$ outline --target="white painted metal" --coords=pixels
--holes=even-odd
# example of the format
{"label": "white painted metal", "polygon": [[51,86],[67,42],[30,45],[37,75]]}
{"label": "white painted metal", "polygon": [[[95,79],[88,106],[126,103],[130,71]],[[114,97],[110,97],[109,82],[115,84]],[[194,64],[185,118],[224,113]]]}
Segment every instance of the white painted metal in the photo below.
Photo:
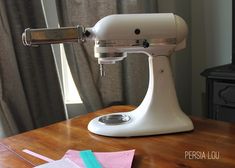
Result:
{"label": "white painted metal", "polygon": [[[133,33],[134,28],[139,28],[142,33],[137,37],[140,39],[158,39],[175,39],[175,44],[161,43],[153,44],[146,48],[139,46],[124,46],[115,44],[108,47],[99,47],[99,45],[95,46],[95,52],[100,53],[124,53],[124,57],[129,53],[144,53],[149,56],[149,84],[147,93],[142,103],[133,111],[126,113],[121,112],[118,114],[124,114],[129,116],[130,120],[121,124],[105,124],[99,121],[100,117],[93,119],[88,126],[89,131],[99,135],[119,137],[141,136],[150,135],[172,133],[194,130],[192,122],[182,111],[179,106],[175,89],[169,60],[170,56],[173,52],[184,48],[187,34],[187,25],[181,18],[172,14],[133,14],[131,15],[112,15],[100,20],[92,29],[91,27],[93,39],[97,41],[102,40],[124,40],[136,39],[137,35]],[[109,57],[108,59],[115,60],[115,57]],[[102,62],[103,58],[99,58]]]}
{"label": "white painted metal", "polygon": [[149,77],[150,77],[148,90],[146,95],[143,101],[139,107],[133,111],[126,113],[119,113],[121,114],[125,114],[131,117],[131,120],[123,124],[115,125],[107,125],[102,123],[98,121],[99,117],[95,118],[89,123],[88,128],[93,133],[107,136],[122,137],[139,136],[161,134],[180,132],[185,131],[189,131],[193,129],[193,125],[191,121],[182,111],[179,106],[176,94],[170,66],[169,61],[169,57],[165,56],[156,56],[158,57],[149,56]]}

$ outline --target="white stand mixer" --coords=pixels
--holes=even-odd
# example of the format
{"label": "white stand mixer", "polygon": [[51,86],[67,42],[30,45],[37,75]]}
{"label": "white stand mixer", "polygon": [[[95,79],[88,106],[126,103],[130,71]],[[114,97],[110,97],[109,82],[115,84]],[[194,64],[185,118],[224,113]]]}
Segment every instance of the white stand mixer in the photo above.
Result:
{"label": "white stand mixer", "polygon": [[134,14],[112,15],[105,17],[96,23],[94,27],[90,28],[84,28],[80,26],[70,28],[48,29],[26,29],[22,37],[25,45],[35,45],[47,43],[73,42],[78,40],[83,41],[86,39],[91,39],[95,41],[95,56],[101,66],[101,76],[103,73],[103,64],[112,64],[125,58],[128,53],[145,53],[149,58],[149,84],[147,93],[143,101],[135,110],[128,112],[121,112],[102,116],[92,119],[88,125],[88,130],[93,133],[106,136],[119,137],[126,137],[152,135],[182,132],[193,130],[193,126],[192,122],[184,113],[179,106],[176,93],[169,60],[172,53],[185,47],[186,43],[187,30],[187,26],[183,19],[171,13],[163,14]]}

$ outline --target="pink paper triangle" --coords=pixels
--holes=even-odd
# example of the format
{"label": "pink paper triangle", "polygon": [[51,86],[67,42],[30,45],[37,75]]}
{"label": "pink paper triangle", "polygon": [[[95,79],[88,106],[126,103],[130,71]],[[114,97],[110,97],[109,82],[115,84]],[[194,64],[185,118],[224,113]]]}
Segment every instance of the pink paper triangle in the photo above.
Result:
{"label": "pink paper triangle", "polygon": [[[102,168],[131,168],[132,163],[134,155],[135,150],[126,150],[128,151],[110,152],[94,152],[94,156],[95,155],[97,160],[99,161],[102,166]],[[76,164],[82,168],[86,168],[85,167],[81,158],[80,159],[79,151],[73,150],[68,150],[65,154],[63,158],[67,158],[71,160],[76,163]]]}

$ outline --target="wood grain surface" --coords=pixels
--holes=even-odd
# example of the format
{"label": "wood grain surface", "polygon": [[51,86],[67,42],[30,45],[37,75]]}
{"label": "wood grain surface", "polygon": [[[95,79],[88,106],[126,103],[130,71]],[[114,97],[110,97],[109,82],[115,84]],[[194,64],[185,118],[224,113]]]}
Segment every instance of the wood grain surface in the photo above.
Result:
{"label": "wood grain surface", "polygon": [[[113,138],[100,136],[90,133],[87,129],[87,125],[90,120],[96,116],[112,112],[127,111],[134,109],[132,106],[115,106],[81,116],[65,121],[10,137],[0,140],[0,167],[19,168],[27,168],[39,165],[46,162],[22,152],[23,149],[28,149],[53,159],[60,159],[68,149],[83,150],[90,149],[97,152],[109,152],[133,149],[136,150],[132,168],[229,168],[235,167],[235,124],[211,120],[208,119],[192,118],[195,128],[195,130],[191,132],[163,135],[126,138]],[[200,159],[199,154],[204,152],[206,154],[219,154],[219,159],[214,159],[209,157]],[[193,158],[185,155],[189,152],[196,154]]]}

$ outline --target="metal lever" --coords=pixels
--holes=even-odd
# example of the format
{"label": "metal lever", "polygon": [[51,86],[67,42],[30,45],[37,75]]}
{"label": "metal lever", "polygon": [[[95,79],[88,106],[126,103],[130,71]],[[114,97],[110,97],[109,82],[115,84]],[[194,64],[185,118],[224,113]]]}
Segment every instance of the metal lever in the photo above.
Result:
{"label": "metal lever", "polygon": [[67,27],[51,29],[50,28],[34,29],[27,28],[22,35],[22,40],[24,45],[27,46],[32,46],[42,44],[52,44],[68,42],[78,42],[79,40],[84,41],[85,39],[84,32],[84,28],[80,26],[76,26],[78,27]]}

